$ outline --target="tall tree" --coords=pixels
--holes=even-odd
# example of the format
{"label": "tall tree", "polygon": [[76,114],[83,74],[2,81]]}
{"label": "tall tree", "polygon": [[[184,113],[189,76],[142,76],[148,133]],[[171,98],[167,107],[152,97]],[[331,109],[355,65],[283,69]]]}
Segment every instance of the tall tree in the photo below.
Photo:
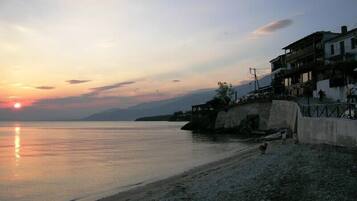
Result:
{"label": "tall tree", "polygon": [[217,94],[216,94],[215,98],[221,100],[219,101],[225,105],[228,105],[233,103],[234,99],[234,93],[235,93],[233,89],[232,84],[228,84],[227,82],[218,82],[218,89],[216,90]]}

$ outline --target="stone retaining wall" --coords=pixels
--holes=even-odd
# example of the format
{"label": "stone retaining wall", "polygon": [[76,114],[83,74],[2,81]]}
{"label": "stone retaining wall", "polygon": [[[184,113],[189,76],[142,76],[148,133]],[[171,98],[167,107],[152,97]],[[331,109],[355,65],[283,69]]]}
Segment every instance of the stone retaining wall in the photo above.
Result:
{"label": "stone retaining wall", "polygon": [[239,126],[242,120],[246,118],[249,115],[259,115],[259,128],[262,129],[267,129],[268,125],[270,110],[272,104],[269,102],[265,102],[267,103],[255,103],[240,105],[234,106],[236,107],[231,108],[227,111],[222,111],[218,113],[215,124],[215,129],[229,128],[233,128]]}

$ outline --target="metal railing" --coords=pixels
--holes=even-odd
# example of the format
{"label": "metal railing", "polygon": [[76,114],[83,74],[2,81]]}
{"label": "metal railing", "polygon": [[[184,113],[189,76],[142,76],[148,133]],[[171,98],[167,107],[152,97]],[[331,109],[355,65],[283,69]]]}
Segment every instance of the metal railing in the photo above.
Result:
{"label": "metal railing", "polygon": [[311,54],[315,53],[314,52],[314,47],[312,46],[307,46],[309,47],[305,47],[304,49],[288,53],[286,56],[286,60],[289,61],[293,60],[297,58],[301,57]]}
{"label": "metal railing", "polygon": [[313,104],[309,105],[305,104],[299,104],[301,111],[303,116],[310,117],[330,117],[341,118],[356,119],[357,117],[357,111],[356,104],[354,103],[334,103],[332,104]]}

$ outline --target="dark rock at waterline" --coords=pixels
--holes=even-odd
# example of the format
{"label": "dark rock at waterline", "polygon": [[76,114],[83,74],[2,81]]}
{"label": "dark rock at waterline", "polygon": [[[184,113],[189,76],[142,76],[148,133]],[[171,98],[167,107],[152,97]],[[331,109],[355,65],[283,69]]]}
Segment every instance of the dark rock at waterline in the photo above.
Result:
{"label": "dark rock at waterline", "polygon": [[241,135],[248,135],[252,134],[253,131],[258,129],[259,127],[259,115],[247,115],[247,117],[241,121],[240,125],[236,127],[228,128],[221,128],[217,129],[215,128],[215,124],[216,116],[212,115],[204,115],[206,116],[201,116],[198,118],[194,119],[185,125],[181,128],[182,130],[199,131],[217,133],[238,133]]}
{"label": "dark rock at waterline", "polygon": [[192,131],[193,129],[193,124],[191,121],[187,123],[180,129],[183,130],[188,130]]}
{"label": "dark rock at waterline", "polygon": [[212,111],[206,114],[196,115],[192,115],[192,117],[191,121],[182,127],[181,129],[184,130],[196,131],[203,132],[209,131],[210,132],[215,130],[215,123],[217,115],[217,113],[216,111]]}

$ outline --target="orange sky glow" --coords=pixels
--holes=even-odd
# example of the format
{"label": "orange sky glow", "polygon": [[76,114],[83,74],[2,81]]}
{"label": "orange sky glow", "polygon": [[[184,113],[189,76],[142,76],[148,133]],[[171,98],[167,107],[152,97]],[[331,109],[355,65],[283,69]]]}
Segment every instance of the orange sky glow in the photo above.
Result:
{"label": "orange sky glow", "polygon": [[[313,31],[322,30],[338,31],[341,24],[354,25],[350,19],[355,19],[353,12],[345,12],[347,16],[338,18],[333,21],[327,19],[322,12],[320,18],[314,17],[315,22],[311,22],[311,17],[316,15],[313,8],[318,8],[322,5],[318,3],[308,3],[282,1],[276,4],[267,5],[258,1],[204,1],[179,1],[175,2],[158,0],[154,1],[83,1],[55,0],[53,1],[1,1],[0,9],[0,108],[12,108],[15,102],[21,102],[24,109],[29,107],[50,108],[91,108],[99,106],[101,110],[115,107],[125,108],[136,104],[154,100],[160,100],[180,96],[199,89],[215,88],[218,81],[225,81],[236,85],[251,79],[249,72],[250,67],[265,69],[264,73],[269,72],[269,60],[282,53],[281,47],[292,41]],[[331,2],[324,4],[326,12],[335,8]],[[261,15],[256,15],[251,12],[252,8]],[[346,5],[346,9],[354,7]]]}

